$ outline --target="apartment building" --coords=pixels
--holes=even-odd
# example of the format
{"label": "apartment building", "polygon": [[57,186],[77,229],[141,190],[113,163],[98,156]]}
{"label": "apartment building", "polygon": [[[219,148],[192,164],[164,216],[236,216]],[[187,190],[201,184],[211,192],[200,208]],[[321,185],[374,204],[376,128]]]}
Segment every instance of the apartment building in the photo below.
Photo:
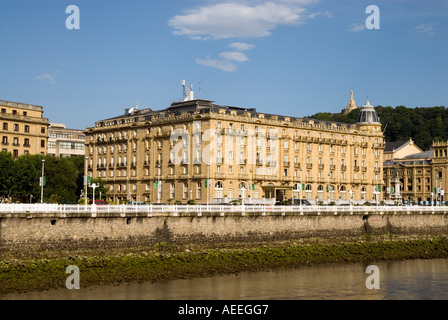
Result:
{"label": "apartment building", "polygon": [[65,124],[50,123],[48,130],[48,155],[52,155],[56,157],[84,156],[85,152],[85,139],[84,130],[78,129],[72,129],[66,128]]}
{"label": "apartment building", "polygon": [[13,157],[16,158],[25,154],[36,154],[45,155],[47,151],[48,131],[49,123],[48,119],[43,118],[43,107],[34,105],[7,101],[0,100],[0,121],[1,151],[12,153]]}

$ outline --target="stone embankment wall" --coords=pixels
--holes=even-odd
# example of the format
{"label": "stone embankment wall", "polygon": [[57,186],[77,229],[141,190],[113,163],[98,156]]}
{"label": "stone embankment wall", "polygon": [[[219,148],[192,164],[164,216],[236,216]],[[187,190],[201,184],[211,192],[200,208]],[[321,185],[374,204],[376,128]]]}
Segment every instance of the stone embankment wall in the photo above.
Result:
{"label": "stone embankment wall", "polygon": [[272,241],[279,240],[295,240],[308,237],[343,238],[368,234],[377,235],[386,234],[409,235],[448,235],[448,214],[431,212],[411,213],[382,213],[373,211],[369,213],[337,213],[333,212],[300,214],[296,213],[228,213],[210,212],[200,215],[191,213],[139,214],[97,214],[93,216],[89,214],[0,214],[0,252],[11,251],[43,250],[102,249],[122,247],[153,245],[159,243],[194,244],[214,245],[219,243]]}

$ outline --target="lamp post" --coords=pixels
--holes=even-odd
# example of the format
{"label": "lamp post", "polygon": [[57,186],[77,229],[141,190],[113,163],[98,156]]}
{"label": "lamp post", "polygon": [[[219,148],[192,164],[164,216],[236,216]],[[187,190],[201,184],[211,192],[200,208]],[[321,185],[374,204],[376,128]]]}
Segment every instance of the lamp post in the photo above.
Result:
{"label": "lamp post", "polygon": [[157,190],[157,201],[158,199],[157,203],[160,203],[161,190],[160,185],[160,179],[161,165],[159,164],[157,164],[158,171],[158,175]]}
{"label": "lamp post", "polygon": [[42,168],[41,185],[41,203],[43,203],[43,195],[44,179],[44,171],[45,159],[42,159]]}
{"label": "lamp post", "polygon": [[209,205],[209,195],[210,183],[209,179],[210,173],[210,163],[207,163],[207,187],[206,185],[207,189],[207,209]]}
{"label": "lamp post", "polygon": [[302,170],[304,169],[300,168],[299,167],[300,177],[300,196],[299,203],[301,207],[302,205],[302,199],[303,193],[301,192],[303,192],[302,188],[303,190],[302,177]]}
{"label": "lamp post", "polygon": [[92,184],[91,185],[91,186],[93,190],[93,199],[92,197],[93,201],[92,204],[95,205],[95,191],[96,187],[99,187],[94,183]]}
{"label": "lamp post", "polygon": [[87,193],[88,177],[87,165],[89,157],[87,156],[85,156],[85,176],[84,178],[85,192],[84,196],[85,200],[85,208],[87,208],[88,198]]}
{"label": "lamp post", "polygon": [[353,191],[351,190],[349,190],[349,195],[350,199],[349,200],[350,206],[352,206]]}
{"label": "lamp post", "polygon": [[253,204],[253,196],[252,192],[253,188],[252,189],[253,177],[253,169],[250,169],[250,176],[251,174],[250,180],[249,191],[250,191],[249,193],[251,204]]}

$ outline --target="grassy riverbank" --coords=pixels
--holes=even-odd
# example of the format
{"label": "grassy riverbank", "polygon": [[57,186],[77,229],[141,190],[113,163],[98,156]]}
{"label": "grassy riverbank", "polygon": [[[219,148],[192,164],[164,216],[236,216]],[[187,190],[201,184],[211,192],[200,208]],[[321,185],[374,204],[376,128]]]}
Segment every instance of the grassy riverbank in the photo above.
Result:
{"label": "grassy riverbank", "polygon": [[387,259],[421,259],[448,258],[448,238],[406,239],[364,238],[353,241],[328,242],[322,241],[265,243],[247,246],[224,245],[217,248],[200,249],[193,246],[176,246],[169,244],[159,244],[149,248],[135,248],[107,254],[80,252],[60,258],[54,253],[49,253],[44,257],[32,259],[18,258],[3,259],[0,263],[0,294],[64,288],[67,277],[66,268],[72,264],[80,269],[80,287],[84,288],[94,285],[118,284],[126,282],[139,282],[189,278],[241,272],[242,271],[256,271],[269,269],[322,263],[375,261]]}

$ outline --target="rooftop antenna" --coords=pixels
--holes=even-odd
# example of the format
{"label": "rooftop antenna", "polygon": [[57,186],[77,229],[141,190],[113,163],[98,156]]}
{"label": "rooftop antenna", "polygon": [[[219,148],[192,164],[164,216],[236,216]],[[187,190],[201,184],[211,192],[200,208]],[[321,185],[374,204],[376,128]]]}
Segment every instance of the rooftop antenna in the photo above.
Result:
{"label": "rooftop antenna", "polygon": [[201,85],[202,81],[199,81],[198,86],[198,97],[200,100],[201,96]]}
{"label": "rooftop antenna", "polygon": [[185,84],[185,80],[183,80],[181,81],[182,89],[182,96],[181,100],[182,102],[185,101],[186,89]]}
{"label": "rooftop antenna", "polygon": [[188,89],[185,84],[185,80],[182,80],[182,102],[194,100],[194,95],[193,86],[194,85],[190,84],[190,88]]}
{"label": "rooftop antenna", "polygon": [[139,100],[137,99],[135,110],[138,110],[139,108]]}

